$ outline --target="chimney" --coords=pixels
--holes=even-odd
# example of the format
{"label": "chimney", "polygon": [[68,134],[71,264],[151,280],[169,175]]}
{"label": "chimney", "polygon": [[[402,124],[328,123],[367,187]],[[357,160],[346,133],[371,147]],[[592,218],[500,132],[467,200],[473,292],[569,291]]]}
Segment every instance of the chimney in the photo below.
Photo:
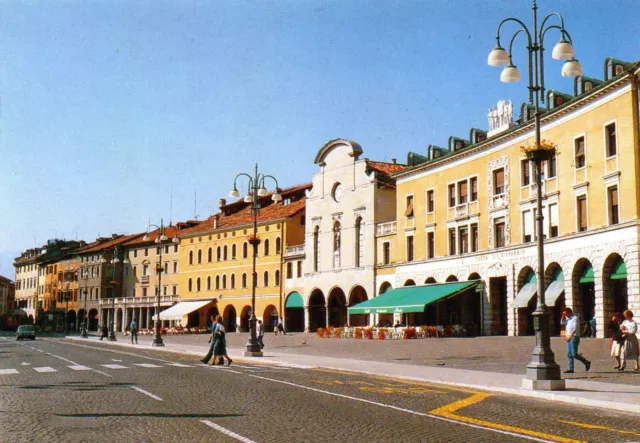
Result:
{"label": "chimney", "polygon": [[[219,214],[215,214],[214,217],[214,223],[213,225],[214,229],[217,229],[219,217]],[[222,201],[225,199],[221,199]]]}
{"label": "chimney", "polygon": [[219,200],[219,208],[222,209],[226,204],[226,199],[222,198],[220,199]]}
{"label": "chimney", "polygon": [[394,164],[395,165],[397,161],[397,159],[396,158],[392,158],[392,164]]}

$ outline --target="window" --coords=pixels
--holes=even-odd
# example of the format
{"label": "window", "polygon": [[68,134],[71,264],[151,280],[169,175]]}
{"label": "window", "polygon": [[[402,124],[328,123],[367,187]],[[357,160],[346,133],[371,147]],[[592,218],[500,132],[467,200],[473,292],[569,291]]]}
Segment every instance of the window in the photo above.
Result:
{"label": "window", "polygon": [[584,137],[580,137],[574,141],[575,147],[575,161],[574,159],[575,168],[578,169],[585,167],[585,142]]}
{"label": "window", "polygon": [[220,289],[220,277],[218,274],[215,278],[215,289],[218,290]]}
{"label": "window", "polygon": [[456,229],[454,228],[450,228],[449,231],[449,255],[455,255],[456,253]]}
{"label": "window", "polygon": [[292,262],[288,262],[287,264],[286,271],[286,278],[289,279],[293,278],[293,266]]}
{"label": "window", "polygon": [[227,261],[228,259],[228,249],[227,245],[224,245],[223,250],[223,261]]}
{"label": "window", "polygon": [[189,265],[193,265],[193,251],[190,251],[189,254]]}
{"label": "window", "polygon": [[494,225],[494,246],[497,248],[505,246],[505,222],[504,218],[500,218],[495,220]]}
{"label": "window", "polygon": [[235,279],[235,274],[231,274],[230,281],[230,289],[235,289],[236,284]]}
{"label": "window", "polygon": [[557,176],[557,161],[555,153],[552,158],[547,162],[547,176],[549,179],[554,178]]}
{"label": "window", "polygon": [[242,258],[244,259],[248,258],[248,243],[246,242],[244,242],[242,248]]}
{"label": "window", "polygon": [[247,288],[247,274],[245,273],[243,273],[241,279],[241,284],[242,288]]}
{"label": "window", "polygon": [[264,244],[264,256],[268,256],[270,251],[270,244],[269,239],[265,239]]}
{"label": "window", "polygon": [[449,202],[449,206],[450,208],[455,207],[456,202],[455,189],[455,184],[451,184],[448,188]]}
{"label": "window", "polygon": [[474,202],[478,200],[478,188],[477,177],[472,177],[470,180],[471,193],[470,202]]}
{"label": "window", "polygon": [[471,224],[471,251],[474,252],[478,251],[479,247],[479,232],[478,225],[478,223]]}
{"label": "window", "polygon": [[221,260],[221,248],[219,245],[217,248],[216,254],[216,258],[219,263]]}
{"label": "window", "polygon": [[213,251],[211,247],[209,247],[208,250],[208,262],[211,263],[213,258]]}
{"label": "window", "polygon": [[172,290],[172,295],[175,295],[173,296],[177,295],[177,286],[175,285],[173,285]]}
{"label": "window", "polygon": [[[165,254],[168,254],[169,252],[169,247],[167,244],[165,247]],[[166,294],[166,286],[165,288],[165,296]]]}
{"label": "window", "polygon": [[274,275],[275,280],[274,284],[275,286],[279,286],[280,284],[280,271],[278,270],[275,271],[275,277]]}
{"label": "window", "polygon": [[494,190],[494,195],[500,195],[505,193],[505,185],[504,181],[505,177],[504,172],[504,167],[499,169],[493,171]]}
{"label": "window", "polygon": [[174,245],[174,253],[177,253],[178,251],[178,245],[176,245],[178,244]]}
{"label": "window", "polygon": [[585,195],[577,197],[577,208],[578,230],[579,232],[583,232],[587,230],[588,226],[587,221],[587,201]]}
{"label": "window", "polygon": [[133,251],[134,253],[134,258],[137,258],[137,252],[139,251],[135,250]]}
{"label": "window", "polygon": [[276,239],[275,249],[275,253],[276,255],[280,255],[281,253],[281,239],[282,238],[278,237]]}
{"label": "window", "polygon": [[524,243],[532,242],[533,238],[533,225],[532,210],[527,210],[522,212],[523,240]]}
{"label": "window", "polygon": [[317,225],[314,229],[313,238],[313,272],[318,272],[319,258],[319,228]]}
{"label": "window", "polygon": [[222,288],[224,291],[227,287],[227,277],[228,276],[224,275],[222,277]]}
{"label": "window", "polygon": [[174,262],[173,265],[173,272],[174,274],[178,272],[178,262]]}
{"label": "window", "polygon": [[196,281],[196,291],[199,292],[201,291],[201,279],[198,277]]}
{"label": "window", "polygon": [[163,295],[166,296],[167,294],[167,286],[164,286],[163,289]]}
{"label": "window", "polygon": [[232,244],[231,249],[231,258],[232,260],[236,260],[237,253],[237,249],[236,244]]}
{"label": "window", "polygon": [[149,268],[148,264],[144,264],[143,266],[143,270],[142,275],[144,276],[148,276],[149,274]]}
{"label": "window", "polygon": [[605,141],[606,151],[607,157],[611,157],[617,155],[617,151],[616,128],[616,124],[612,123],[605,127]]}
{"label": "window", "polygon": [[269,275],[268,271],[265,271],[263,277],[263,281],[264,285],[262,286],[267,287],[269,286]]}
{"label": "window", "polygon": [[202,262],[202,250],[198,250],[198,264],[201,264]]}
{"label": "window", "polygon": [[468,227],[464,226],[465,227],[460,227],[458,231],[459,237],[459,254],[464,254],[469,252],[469,234]]}
{"label": "window", "polygon": [[608,194],[609,218],[609,224],[613,225],[619,223],[618,195],[618,189],[617,185],[612,187],[608,188],[607,192]]}
{"label": "window", "polygon": [[306,222],[306,219],[304,215],[303,214],[300,218],[300,224],[301,226],[305,226]]}
{"label": "window", "polygon": [[530,161],[528,160],[522,160],[521,163],[521,186],[529,186],[531,182],[530,177]]}
{"label": "window", "polygon": [[133,266],[133,276],[137,276],[137,267],[135,266]]}
{"label": "window", "polygon": [[355,234],[355,266],[358,267],[362,266],[362,261],[364,253],[364,223],[362,218],[358,217],[356,221],[355,227],[356,231]]}
{"label": "window", "polygon": [[433,213],[434,211],[434,190],[431,190],[427,191],[427,213]]}
{"label": "window", "polygon": [[145,258],[147,255],[148,257],[148,248],[145,248],[144,253]]}
{"label": "window", "polygon": [[468,191],[468,184],[466,180],[458,183],[458,204],[463,204],[467,203]]}
{"label": "window", "polygon": [[407,261],[413,261],[414,259],[414,237],[415,236],[411,235],[406,237],[406,253]]}
{"label": "window", "polygon": [[164,273],[167,274],[169,273],[169,264],[170,263],[166,262],[164,264]]}
{"label": "window", "polygon": [[333,228],[333,269],[340,268],[341,248],[341,225],[339,221],[335,221]]}
{"label": "window", "polygon": [[[193,279],[189,278],[188,283],[188,292],[192,292],[192,280]],[[145,286],[143,289],[143,296],[147,296],[146,295],[145,293],[147,288]]]}
{"label": "window", "polygon": [[208,276],[207,279],[207,291],[210,291],[211,289],[211,276]]}
{"label": "window", "polygon": [[553,238],[558,236],[558,205],[555,203],[549,205],[549,237]]}
{"label": "window", "polygon": [[436,233],[432,231],[431,232],[427,232],[427,258],[432,258],[436,256]]}
{"label": "window", "polygon": [[303,262],[301,261],[297,261],[297,277],[300,278],[303,276],[303,267],[302,269]]}
{"label": "window", "polygon": [[384,242],[383,245],[383,263],[384,265],[388,265],[390,262],[390,243],[388,242]]}
{"label": "window", "polygon": [[[142,290],[142,297],[148,297],[148,289],[147,287],[143,287]],[[189,283],[189,292],[191,292],[192,288],[192,282],[190,278]],[[97,292],[96,293],[96,299],[98,299],[99,298]]]}
{"label": "window", "polygon": [[161,254],[161,248],[159,245],[156,249],[156,254],[159,255]]}
{"label": "window", "polygon": [[413,195],[410,195],[406,197],[406,205],[405,216],[408,217],[413,217],[414,213],[413,200]]}

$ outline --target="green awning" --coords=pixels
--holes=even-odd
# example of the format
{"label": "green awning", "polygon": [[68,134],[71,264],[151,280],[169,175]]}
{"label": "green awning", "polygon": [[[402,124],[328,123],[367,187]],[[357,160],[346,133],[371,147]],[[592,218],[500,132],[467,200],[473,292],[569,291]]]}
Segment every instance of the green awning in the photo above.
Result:
{"label": "green awning", "polygon": [[590,265],[584,268],[582,275],[579,280],[580,283],[594,283],[595,281],[594,273],[593,269],[591,265]]}
{"label": "green awning", "polygon": [[475,281],[472,282],[457,282],[405,287],[394,289],[390,289],[377,297],[373,298],[354,306],[348,308],[348,314],[355,314],[414,313],[423,312],[426,305],[448,297],[456,295],[476,286],[479,282]]}
{"label": "green awning", "polygon": [[537,279],[535,273],[530,272],[527,278],[527,281],[522,287],[516,296],[514,300],[514,308],[523,308],[527,307],[531,299],[536,295],[537,291]]}
{"label": "green awning", "polygon": [[553,281],[550,283],[545,292],[545,304],[549,306],[554,306],[557,300],[564,291],[564,273],[559,269],[555,276]]}
{"label": "green awning", "polygon": [[626,279],[627,277],[627,271],[626,266],[623,260],[619,259],[614,266],[610,278],[612,280],[619,280]]}
{"label": "green awning", "polygon": [[303,308],[304,306],[303,299],[300,293],[298,292],[292,292],[287,298],[285,305],[285,308]]}

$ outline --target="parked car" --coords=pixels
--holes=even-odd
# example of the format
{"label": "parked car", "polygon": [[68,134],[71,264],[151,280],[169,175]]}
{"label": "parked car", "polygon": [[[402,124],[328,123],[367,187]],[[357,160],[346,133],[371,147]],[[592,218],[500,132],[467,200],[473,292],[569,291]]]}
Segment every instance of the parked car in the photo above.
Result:
{"label": "parked car", "polygon": [[33,340],[37,339],[36,338],[36,333],[35,329],[33,325],[22,325],[18,327],[16,334],[16,338],[17,340],[21,340],[23,338],[29,338]]}

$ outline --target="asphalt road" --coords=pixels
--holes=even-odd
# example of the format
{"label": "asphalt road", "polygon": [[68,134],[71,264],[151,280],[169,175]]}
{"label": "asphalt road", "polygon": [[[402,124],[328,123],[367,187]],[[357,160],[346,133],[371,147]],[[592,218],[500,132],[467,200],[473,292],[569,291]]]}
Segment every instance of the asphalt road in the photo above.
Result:
{"label": "asphalt road", "polygon": [[0,442],[279,442],[399,442],[594,441],[601,442],[640,441],[640,421],[637,416],[418,382],[317,369],[259,364],[252,361],[236,361],[229,367],[210,367],[200,364],[195,357],[103,345],[95,342],[81,343],[60,339],[42,339],[20,342],[0,336]]}

